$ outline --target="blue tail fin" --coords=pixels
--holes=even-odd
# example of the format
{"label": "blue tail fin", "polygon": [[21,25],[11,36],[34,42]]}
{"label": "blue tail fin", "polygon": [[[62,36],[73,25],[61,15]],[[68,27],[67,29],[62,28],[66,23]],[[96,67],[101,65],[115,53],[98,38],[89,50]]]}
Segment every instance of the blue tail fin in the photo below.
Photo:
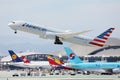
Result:
{"label": "blue tail fin", "polygon": [[110,28],[108,29],[101,34],[99,35],[90,42],[88,43],[96,46],[102,47],[106,44],[105,43],[109,37],[111,33],[112,33],[115,28]]}
{"label": "blue tail fin", "polygon": [[12,50],[8,50],[9,53],[11,57],[13,62],[22,62],[21,58],[16,55]]}
{"label": "blue tail fin", "polygon": [[66,47],[64,47],[64,51],[65,50],[68,57],[69,58],[71,63],[82,63],[82,60],[76,55],[75,54],[70,48]]}

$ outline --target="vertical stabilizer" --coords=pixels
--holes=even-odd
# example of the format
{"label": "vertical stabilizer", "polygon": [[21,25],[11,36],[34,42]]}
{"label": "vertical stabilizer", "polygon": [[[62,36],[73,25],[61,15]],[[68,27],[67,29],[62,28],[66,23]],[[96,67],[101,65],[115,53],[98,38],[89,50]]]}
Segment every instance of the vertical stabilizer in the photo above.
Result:
{"label": "vertical stabilizer", "polygon": [[47,55],[48,61],[51,66],[53,65],[57,65],[57,64],[53,58],[49,55]]}
{"label": "vertical stabilizer", "polygon": [[65,51],[67,55],[70,60],[71,63],[82,63],[82,60],[76,55],[75,54],[70,48],[66,47],[64,47]]}
{"label": "vertical stabilizer", "polygon": [[9,53],[11,57],[13,62],[22,62],[21,58],[18,57],[12,50],[8,50]]}
{"label": "vertical stabilizer", "polygon": [[108,39],[111,34],[115,28],[109,28],[109,29],[103,32],[103,33],[96,37],[90,42],[89,43],[89,44],[97,46],[102,47],[106,44],[105,43]]}

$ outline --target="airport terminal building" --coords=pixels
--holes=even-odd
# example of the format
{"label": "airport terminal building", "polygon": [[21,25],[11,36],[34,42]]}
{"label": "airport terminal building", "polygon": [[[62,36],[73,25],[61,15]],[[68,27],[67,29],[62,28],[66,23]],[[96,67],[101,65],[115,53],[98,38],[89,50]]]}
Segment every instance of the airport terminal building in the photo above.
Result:
{"label": "airport terminal building", "polygon": [[[83,61],[88,62],[101,62],[99,61],[108,62],[120,62],[120,40],[118,40],[114,39],[116,40],[112,41],[114,44],[115,45],[100,48],[100,47],[83,46],[72,44],[70,45],[70,47]],[[47,55],[45,52],[44,54],[39,52],[26,52],[22,53],[17,53],[18,56],[23,56],[21,55],[27,56],[25,57],[31,61],[47,61]],[[64,50],[60,50],[62,51],[57,51],[49,55],[56,57],[60,57],[58,56],[61,55],[60,59],[64,61],[64,62],[68,62],[68,56],[67,58],[66,54]],[[1,59],[2,67],[8,68],[9,66],[9,62],[11,62],[11,60],[12,60],[10,56],[7,56]]]}

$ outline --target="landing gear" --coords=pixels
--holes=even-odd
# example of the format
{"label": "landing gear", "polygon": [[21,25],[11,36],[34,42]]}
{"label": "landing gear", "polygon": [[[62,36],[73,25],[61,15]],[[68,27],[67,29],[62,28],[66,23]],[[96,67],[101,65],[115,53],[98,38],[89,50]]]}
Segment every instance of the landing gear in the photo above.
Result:
{"label": "landing gear", "polygon": [[17,34],[17,30],[16,29],[14,33]]}
{"label": "landing gear", "polygon": [[58,44],[62,45],[63,43],[63,41],[62,43],[57,35],[55,38],[55,40],[54,44]]}

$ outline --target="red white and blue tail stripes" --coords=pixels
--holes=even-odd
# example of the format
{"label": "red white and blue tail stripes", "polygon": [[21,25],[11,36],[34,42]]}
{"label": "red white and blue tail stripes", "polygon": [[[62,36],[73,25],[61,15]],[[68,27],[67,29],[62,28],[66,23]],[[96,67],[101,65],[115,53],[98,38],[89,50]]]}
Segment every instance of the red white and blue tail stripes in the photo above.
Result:
{"label": "red white and blue tail stripes", "polygon": [[94,37],[93,41],[92,41],[88,43],[96,46],[103,47],[105,43],[109,37],[111,33],[112,33],[115,28],[110,28],[104,32],[95,38]]}

